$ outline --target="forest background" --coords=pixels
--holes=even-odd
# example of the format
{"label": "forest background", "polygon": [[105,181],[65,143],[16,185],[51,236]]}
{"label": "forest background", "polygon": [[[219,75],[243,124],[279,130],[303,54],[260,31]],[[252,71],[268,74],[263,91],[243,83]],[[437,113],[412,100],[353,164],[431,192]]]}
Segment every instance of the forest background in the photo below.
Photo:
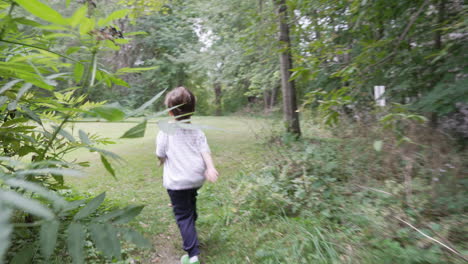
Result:
{"label": "forest background", "polygon": [[[382,0],[198,0],[100,0],[48,0],[1,0],[0,45],[0,106],[2,151],[0,163],[0,242],[0,258],[12,263],[47,263],[51,258],[74,263],[129,260],[134,255],[147,259],[143,250],[130,255],[121,239],[142,247],[151,245],[149,240],[133,229],[139,229],[134,223],[144,206],[105,203],[105,193],[89,199],[70,190],[63,176],[80,177],[82,168],[96,165],[69,159],[79,148],[97,153],[104,169],[115,177],[115,166],[123,159],[102,147],[113,142],[109,138],[73,128],[76,121],[137,122],[121,138],[142,138],[150,119],[167,113],[160,99],[166,90],[179,86],[189,87],[197,97],[197,116],[254,117],[257,123],[268,121],[277,124],[266,132],[257,132],[255,142],[269,148],[267,157],[260,168],[235,172],[239,183],[228,181],[229,188],[221,188],[232,200],[219,217],[227,224],[235,218],[233,230],[252,230],[260,228],[265,232],[255,235],[273,242],[243,248],[228,260],[213,252],[212,263],[244,263],[252,258],[252,263],[373,263],[449,263],[466,261],[466,145],[468,136],[467,41],[466,3],[461,0],[386,1]],[[385,86],[386,107],[375,104],[374,86]],[[234,240],[247,238],[216,226],[211,232]],[[265,226],[260,223],[267,220],[272,224]],[[255,157],[260,160],[258,148]]]}

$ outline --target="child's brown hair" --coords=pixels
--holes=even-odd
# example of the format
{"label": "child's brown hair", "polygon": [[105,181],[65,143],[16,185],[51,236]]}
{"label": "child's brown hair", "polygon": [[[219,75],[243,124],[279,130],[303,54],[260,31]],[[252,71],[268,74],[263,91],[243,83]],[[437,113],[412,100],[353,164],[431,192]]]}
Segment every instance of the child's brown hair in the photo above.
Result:
{"label": "child's brown hair", "polygon": [[175,116],[177,120],[189,119],[195,110],[196,99],[192,92],[186,88],[181,86],[172,90],[166,95],[164,103],[169,108],[179,106],[171,110],[171,113]]}

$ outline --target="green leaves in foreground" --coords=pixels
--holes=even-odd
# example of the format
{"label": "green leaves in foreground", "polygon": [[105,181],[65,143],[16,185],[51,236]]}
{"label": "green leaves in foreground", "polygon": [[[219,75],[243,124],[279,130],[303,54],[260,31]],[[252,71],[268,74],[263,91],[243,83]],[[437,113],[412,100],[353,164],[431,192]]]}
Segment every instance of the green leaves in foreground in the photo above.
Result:
{"label": "green leaves in foreground", "polygon": [[106,158],[105,156],[101,154],[100,157],[101,157],[101,161],[107,171],[115,178],[116,178],[115,171],[110,163]]}
{"label": "green leaves in foreground", "polygon": [[54,23],[60,25],[67,25],[68,23],[66,19],[61,16],[61,14],[56,11],[52,8],[38,0],[14,0],[14,1],[26,10],[35,16],[49,22]]}
{"label": "green leaves in foreground", "polygon": [[0,263],[3,263],[3,257],[5,254],[9,246],[10,236],[10,235],[13,230],[13,225],[9,222],[11,215],[12,217],[13,210],[4,205],[2,201],[0,201],[0,241],[2,241],[2,243],[0,243]]}
{"label": "green leaves in foreground", "polygon": [[[105,192],[94,198],[76,214],[68,228],[67,232],[68,236],[67,240],[68,248],[74,264],[79,264],[84,263],[84,248],[86,236],[86,232],[89,232],[92,241],[97,249],[110,259],[121,259],[121,249],[119,237],[139,246],[146,247],[150,245],[149,241],[136,231],[128,228],[122,228],[118,225],[127,223],[136,217],[142,210],[144,206],[129,206],[121,209],[117,209],[99,216],[92,216],[103,202],[105,198]],[[42,250],[50,250],[50,248],[46,248]]]}
{"label": "green leaves in foreground", "polygon": [[79,220],[84,218],[88,216],[92,213],[101,205],[105,198],[105,192],[102,193],[94,198],[83,208],[75,215],[73,219],[75,220]]}
{"label": "green leaves in foreground", "polygon": [[38,201],[26,198],[14,191],[10,191],[0,190],[0,201],[3,203],[8,204],[20,209],[37,216],[47,219],[53,219],[54,215],[51,210],[43,205]]}
{"label": "green leaves in foreground", "polygon": [[101,251],[107,256],[111,258],[116,257],[120,260],[120,254],[121,250],[120,245],[117,234],[117,229],[111,225],[98,223],[90,224],[90,231],[91,237],[95,244],[97,248]]}
{"label": "green leaves in foreground", "polygon": [[125,113],[119,108],[115,106],[101,106],[92,109],[91,112],[107,120],[107,121],[111,121],[114,122],[123,120],[125,117]]}
{"label": "green leaves in foreground", "polygon": [[86,235],[84,227],[81,223],[73,223],[68,227],[67,234],[68,235],[67,242],[68,250],[72,258],[73,262],[73,264],[80,264],[84,263],[84,251],[85,239]]}
{"label": "green leaves in foreground", "polygon": [[133,138],[144,137],[145,132],[147,123],[147,120],[144,120],[144,121],[133,127],[124,133],[125,134],[120,137],[122,138]]}
{"label": "green leaves in foreground", "polygon": [[56,244],[59,228],[59,223],[57,220],[55,220],[45,222],[41,225],[40,234],[40,239],[41,251],[42,255],[45,259],[49,259],[49,258],[52,254],[53,253],[56,246]]}

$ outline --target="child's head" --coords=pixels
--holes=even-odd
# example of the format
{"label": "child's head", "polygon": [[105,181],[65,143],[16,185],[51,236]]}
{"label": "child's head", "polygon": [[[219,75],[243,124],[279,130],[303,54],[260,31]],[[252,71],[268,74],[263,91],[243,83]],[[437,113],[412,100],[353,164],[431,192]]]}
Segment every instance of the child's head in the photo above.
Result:
{"label": "child's head", "polygon": [[196,99],[192,92],[186,88],[181,86],[176,88],[172,90],[166,95],[164,104],[169,108],[179,105],[181,105],[171,110],[170,113],[175,116],[177,120],[189,119],[195,110]]}

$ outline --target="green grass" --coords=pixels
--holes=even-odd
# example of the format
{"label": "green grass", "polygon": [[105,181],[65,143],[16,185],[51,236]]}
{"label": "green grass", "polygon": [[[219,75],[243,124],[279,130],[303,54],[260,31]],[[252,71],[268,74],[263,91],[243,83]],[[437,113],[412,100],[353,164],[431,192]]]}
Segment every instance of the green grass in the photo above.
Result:
{"label": "green grass", "polygon": [[[143,204],[147,206],[132,224],[145,233],[157,246],[153,251],[168,249],[161,249],[161,244],[174,249],[175,254],[181,254],[178,235],[174,228],[174,221],[167,194],[162,185],[162,169],[158,167],[154,153],[155,149],[155,137],[158,130],[154,122],[148,125],[145,137],[136,139],[118,139],[126,130],[135,125],[131,123],[121,123],[89,122],[73,124],[75,131],[82,129],[87,132],[94,133],[114,140],[117,144],[107,145],[102,147],[121,156],[127,161],[116,168],[117,176],[117,181],[104,169],[97,154],[81,151],[74,153],[69,157],[81,161],[89,161],[91,165],[86,171],[88,176],[80,179],[70,179],[68,183],[76,190],[97,195],[103,191],[107,191],[107,199],[114,204]],[[220,230],[229,227],[231,219],[225,216],[236,210],[230,207],[231,200],[230,191],[237,181],[241,171],[252,170],[262,165],[263,149],[262,140],[258,138],[266,131],[271,130],[272,125],[261,119],[252,118],[220,117],[195,117],[192,122],[212,126],[223,130],[205,130],[212,151],[212,155],[220,175],[219,181],[214,184],[207,183],[200,191],[198,207],[200,216],[198,227],[206,263],[229,263],[219,261],[227,256],[223,246],[228,244],[234,249],[236,245],[243,246],[243,242],[216,237]],[[143,257],[143,263],[147,263],[157,252],[147,251],[139,252]],[[174,231],[177,235],[172,242],[167,243],[168,237],[174,238]],[[230,263],[241,263],[246,260],[243,256],[243,261]]]}

